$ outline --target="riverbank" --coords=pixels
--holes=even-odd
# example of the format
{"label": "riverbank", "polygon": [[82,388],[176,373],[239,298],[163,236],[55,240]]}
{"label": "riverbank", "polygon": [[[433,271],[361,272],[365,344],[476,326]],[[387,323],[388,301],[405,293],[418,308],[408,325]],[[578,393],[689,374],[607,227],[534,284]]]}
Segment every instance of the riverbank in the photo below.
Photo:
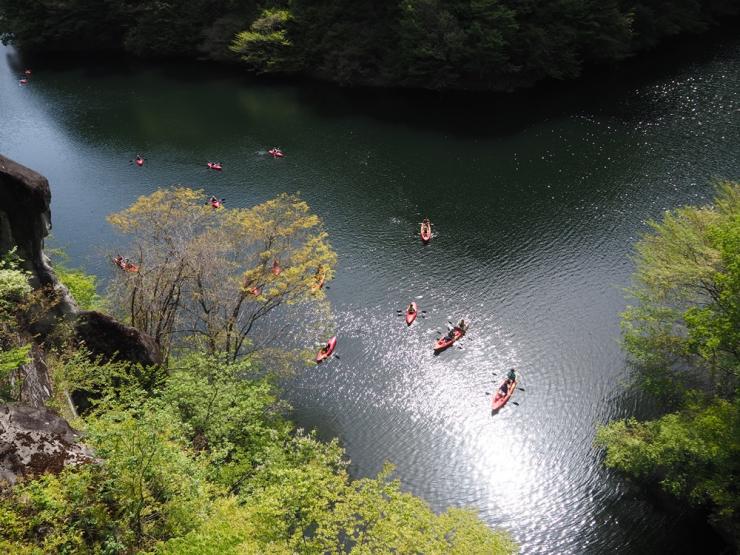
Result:
{"label": "riverbank", "polygon": [[[506,0],[482,6],[459,0],[443,3],[414,0],[375,6],[355,5],[348,11],[341,0],[327,0],[319,5],[301,0],[286,8],[275,2],[228,5],[219,0],[202,0],[178,11],[166,4],[111,2],[92,12],[70,7],[27,13],[28,7],[0,0],[0,37],[27,51],[75,53],[121,52],[143,60],[183,58],[238,63],[246,69],[262,74],[310,77],[345,86],[422,89],[442,91],[513,91],[551,80],[572,80],[590,69],[625,60],[663,44],[716,30],[722,23],[730,30],[740,7],[726,3],[677,1],[671,10],[655,10],[650,3],[637,0],[627,7],[612,1],[598,7],[574,2],[543,2],[528,6]],[[90,41],[103,28],[103,39]]]}

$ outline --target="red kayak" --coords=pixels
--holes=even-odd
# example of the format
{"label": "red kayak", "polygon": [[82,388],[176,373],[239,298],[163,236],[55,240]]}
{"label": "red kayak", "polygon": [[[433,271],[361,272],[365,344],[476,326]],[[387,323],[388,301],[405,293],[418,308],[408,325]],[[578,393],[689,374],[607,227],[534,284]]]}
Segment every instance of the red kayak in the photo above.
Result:
{"label": "red kayak", "polygon": [[28,84],[28,79],[24,78],[22,78],[19,80],[19,84],[21,85],[25,85]]}
{"label": "red kayak", "polygon": [[281,149],[277,148],[273,148],[268,151],[268,153],[275,158],[279,158],[284,157],[284,154]]}
{"label": "red kayak", "polygon": [[208,168],[214,170],[218,171],[222,171],[222,166],[220,163],[216,163],[208,162],[207,165]]}
{"label": "red kayak", "polygon": [[334,351],[336,346],[337,340],[336,335],[330,339],[325,347],[319,350],[316,357],[316,363],[320,363],[324,360],[330,357]]}
{"label": "red kayak", "polygon": [[123,270],[127,272],[133,273],[138,272],[139,268],[136,264],[130,262],[126,262],[124,258],[119,255],[112,259],[113,263]]}
{"label": "red kayak", "polygon": [[[414,322],[417,317],[418,312],[418,308],[416,302],[412,302],[410,307],[407,308],[405,319],[408,326],[410,326]],[[414,311],[409,310],[411,307]]]}
{"label": "red kayak", "polygon": [[427,243],[431,240],[432,235],[431,228],[431,224],[423,222],[421,225],[421,229],[420,233],[422,242]]}
{"label": "red kayak", "polygon": [[276,276],[280,275],[282,269],[277,259],[276,258],[273,262],[272,267],[272,273]]}
{"label": "red kayak", "polygon": [[26,74],[24,75],[30,76],[32,74],[32,70],[30,69],[25,69],[24,73]]}
{"label": "red kayak", "polygon": [[436,354],[448,348],[465,335],[463,331],[458,328],[454,328],[454,335],[452,339],[448,339],[446,335],[435,342],[434,350]]}
{"label": "red kayak", "polygon": [[137,158],[135,161],[136,165],[140,167],[143,166],[144,162],[143,158]]}
{"label": "red kayak", "polygon": [[[504,406],[508,402],[516,388],[517,382],[515,379],[513,383],[509,383],[508,379],[505,379],[504,381],[497,391],[492,400],[492,414],[494,414]],[[502,392],[502,388],[504,384],[508,384],[506,393]]]}
{"label": "red kayak", "polygon": [[326,276],[325,272],[320,268],[314,276],[315,283],[312,287],[313,291],[318,291],[324,287]]}

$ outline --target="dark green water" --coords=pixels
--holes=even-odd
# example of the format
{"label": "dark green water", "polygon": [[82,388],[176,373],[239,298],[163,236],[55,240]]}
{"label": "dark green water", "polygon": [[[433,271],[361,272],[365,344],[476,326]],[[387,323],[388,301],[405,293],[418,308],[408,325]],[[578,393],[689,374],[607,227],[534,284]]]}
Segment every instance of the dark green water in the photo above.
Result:
{"label": "dark green water", "polygon": [[[350,92],[313,87],[254,83],[194,66],[53,65],[36,62],[30,85],[19,86],[17,79],[23,64],[11,50],[0,50],[0,152],[47,175],[52,185],[54,242],[68,250],[73,262],[105,277],[110,270],[106,261],[115,241],[104,217],[163,184],[186,183],[227,198],[227,206],[253,205],[283,191],[299,191],[324,220],[340,259],[337,276],[328,293],[334,308],[341,360],[307,370],[286,388],[301,423],[343,440],[357,476],[376,473],[386,459],[394,462],[405,486],[440,510],[450,505],[475,507],[489,524],[510,529],[526,553],[673,553],[717,550],[710,533],[698,524],[667,513],[600,466],[601,454],[591,446],[596,424],[646,408],[637,400],[622,396],[626,365],[618,344],[618,314],[625,304],[622,292],[632,270],[629,254],[646,221],[673,207],[711,199],[713,177],[740,178],[740,41],[730,38],[677,53],[678,64],[667,54],[609,77],[513,98],[442,97]],[[521,368],[524,388],[500,414],[491,419],[487,395],[510,365]],[[431,345],[447,320],[463,316],[474,325],[462,349],[432,357]],[[413,299],[430,314],[407,331],[395,312]],[[425,248],[417,240],[418,223],[425,214],[435,223],[436,238]],[[286,150],[286,159],[273,160],[263,152],[276,144]],[[207,160],[223,161],[222,174],[205,169]],[[147,157],[143,169],[128,164],[137,152]]]}

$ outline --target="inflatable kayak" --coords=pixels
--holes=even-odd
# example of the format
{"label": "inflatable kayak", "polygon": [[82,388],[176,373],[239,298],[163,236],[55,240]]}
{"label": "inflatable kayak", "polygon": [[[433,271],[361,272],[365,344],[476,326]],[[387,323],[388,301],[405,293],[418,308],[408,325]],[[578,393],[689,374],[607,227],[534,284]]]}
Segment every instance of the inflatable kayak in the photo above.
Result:
{"label": "inflatable kayak", "polygon": [[214,170],[218,171],[222,171],[222,166],[220,163],[216,163],[208,162],[207,165],[208,168]]}
{"label": "inflatable kayak", "polygon": [[412,301],[411,306],[413,308],[413,312],[409,311],[408,307],[406,313],[405,317],[406,323],[410,326],[415,320],[417,318],[418,310],[417,303],[413,302]]}
{"label": "inflatable kayak", "polygon": [[434,347],[434,351],[437,353],[442,351],[448,348],[465,335],[463,331],[458,328],[455,328],[453,338],[449,339],[445,336],[441,338],[435,343]]}
{"label": "inflatable kayak", "polygon": [[284,154],[281,149],[277,148],[273,148],[268,151],[269,152],[267,153],[274,157],[272,158],[279,158],[284,157]]}
{"label": "inflatable kayak", "polygon": [[139,268],[136,264],[130,263],[125,262],[122,256],[118,255],[112,259],[113,263],[123,270],[129,272],[133,273],[138,272]]}
{"label": "inflatable kayak", "polygon": [[311,287],[316,291],[322,289],[325,283],[325,272],[322,270],[318,270],[314,277],[315,281],[315,284]]}
{"label": "inflatable kayak", "polygon": [[329,358],[334,351],[336,346],[337,340],[336,335],[328,341],[327,345],[318,352],[316,358],[316,362],[319,363],[328,358]]}
{"label": "inflatable kayak", "polygon": [[431,228],[430,224],[424,223],[421,224],[421,229],[420,233],[422,242],[427,243],[431,240],[432,235]]}
{"label": "inflatable kayak", "polygon": [[492,414],[494,414],[504,406],[508,402],[517,386],[517,382],[516,380],[512,383],[509,384],[506,393],[502,393],[501,387],[509,381],[506,379],[499,388],[494,396],[492,400]]}
{"label": "inflatable kayak", "polygon": [[141,158],[137,158],[135,161],[136,165],[140,167],[143,166],[144,162],[145,161]]}
{"label": "inflatable kayak", "polygon": [[272,273],[276,276],[280,275],[282,269],[280,266],[279,262],[276,258],[273,262],[272,267]]}

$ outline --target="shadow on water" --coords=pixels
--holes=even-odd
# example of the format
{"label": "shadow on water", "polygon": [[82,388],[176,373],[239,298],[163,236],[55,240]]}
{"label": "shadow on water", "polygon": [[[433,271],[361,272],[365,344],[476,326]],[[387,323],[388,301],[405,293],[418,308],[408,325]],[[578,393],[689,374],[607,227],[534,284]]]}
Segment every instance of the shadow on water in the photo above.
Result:
{"label": "shadow on water", "polygon": [[322,118],[339,119],[361,115],[378,121],[404,125],[416,129],[448,134],[460,138],[490,138],[513,135],[539,122],[585,112],[608,115],[611,108],[624,115],[620,100],[633,91],[680,74],[693,65],[707,63],[719,54],[740,46],[740,40],[729,24],[714,33],[670,40],[650,52],[644,52],[626,61],[587,67],[582,78],[566,81],[547,80],[532,88],[511,92],[442,92],[419,90],[376,88],[345,88],[309,79],[291,77],[257,76],[248,73],[239,65],[174,60],[166,63],[133,59],[129,56],[110,54],[105,57],[78,57],[31,54],[8,54],[9,64],[20,73],[24,67],[33,67],[47,71],[78,70],[83,78],[96,79],[110,77],[124,78],[134,77],[143,71],[152,73],[152,78],[159,77],[184,84],[201,85],[214,81],[237,83],[246,88],[285,92],[294,95],[303,108]]}

